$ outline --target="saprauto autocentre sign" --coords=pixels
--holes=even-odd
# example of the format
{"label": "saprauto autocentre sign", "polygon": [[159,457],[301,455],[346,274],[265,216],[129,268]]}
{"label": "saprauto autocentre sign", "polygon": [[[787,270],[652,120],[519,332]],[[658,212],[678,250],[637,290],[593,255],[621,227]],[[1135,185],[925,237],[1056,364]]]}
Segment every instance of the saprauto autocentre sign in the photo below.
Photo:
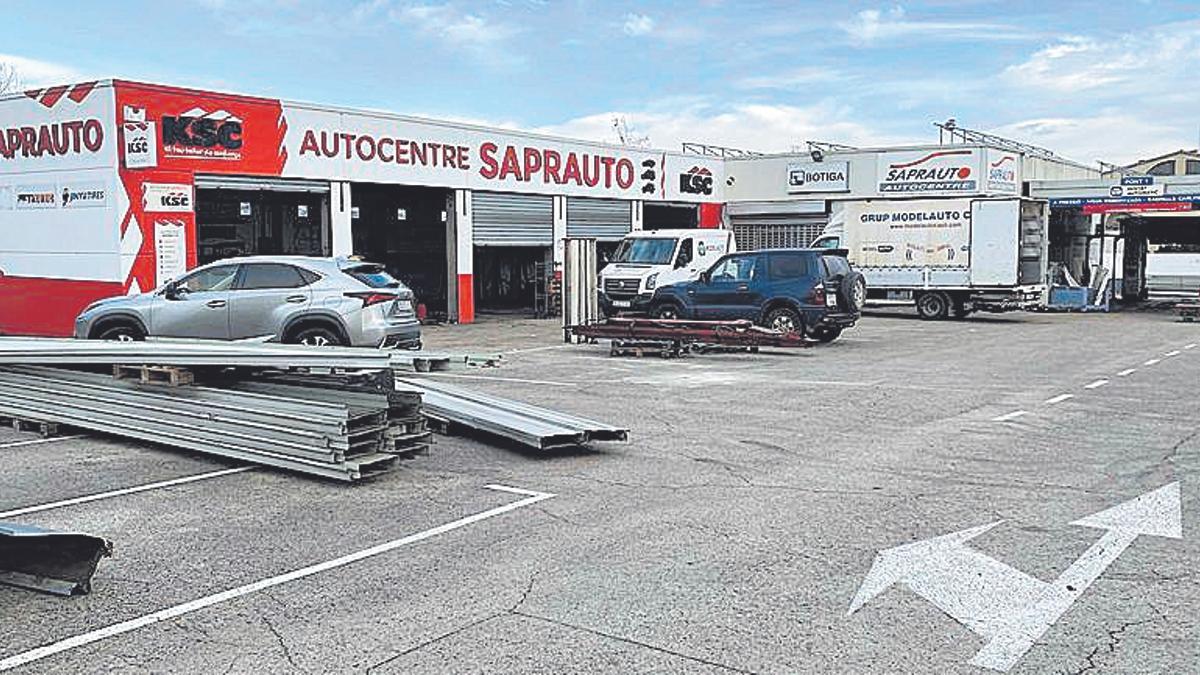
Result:
{"label": "saprauto autocentre sign", "polygon": [[[607,145],[575,142],[541,136],[512,133],[399,117],[331,111],[282,103],[286,125],[283,176],[438,186],[490,191],[559,194],[594,197],[703,202],[723,201],[724,165],[718,160]],[[247,128],[245,136],[249,144],[251,130]]]}
{"label": "saprauto autocentre sign", "polygon": [[891,195],[966,194],[981,193],[983,186],[981,172],[983,154],[979,148],[948,148],[932,150],[884,152],[879,155],[877,161],[878,190],[880,194]]}

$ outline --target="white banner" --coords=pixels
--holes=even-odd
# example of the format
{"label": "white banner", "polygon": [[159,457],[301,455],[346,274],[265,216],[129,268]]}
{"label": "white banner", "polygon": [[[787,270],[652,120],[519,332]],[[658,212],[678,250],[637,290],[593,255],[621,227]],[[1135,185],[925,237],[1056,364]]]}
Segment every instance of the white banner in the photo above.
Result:
{"label": "white banner", "polygon": [[152,183],[148,182],[142,184],[142,200],[143,210],[148,213],[172,212],[189,213],[193,211],[194,207],[193,187],[189,184],[171,183]]}
{"label": "white banner", "polygon": [[969,263],[971,204],[970,199],[932,199],[928,200],[877,200],[847,203],[845,209],[846,240],[852,263],[863,267],[965,267]]}
{"label": "white banner", "polygon": [[889,195],[982,193],[980,170],[982,152],[977,148],[960,148],[948,146],[943,149],[891,152],[880,153],[877,161],[878,189],[881,194]]}
{"label": "white banner", "polygon": [[846,161],[834,161],[832,162],[813,162],[791,163],[787,164],[787,191],[792,194],[803,193],[828,192],[846,192],[850,190],[849,181],[850,162]]}
{"label": "white banner", "polygon": [[283,104],[287,127],[284,142],[287,158],[282,175],[292,177],[422,185],[492,191],[689,202],[722,202],[725,179],[723,162],[719,159],[648,151],[627,147],[586,143],[401,118],[326,111]]}

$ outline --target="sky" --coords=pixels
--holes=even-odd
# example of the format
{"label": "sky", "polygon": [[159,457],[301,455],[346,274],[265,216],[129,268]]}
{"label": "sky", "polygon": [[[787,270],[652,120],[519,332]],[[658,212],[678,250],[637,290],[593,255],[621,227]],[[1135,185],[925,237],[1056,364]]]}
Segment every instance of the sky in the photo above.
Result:
{"label": "sky", "polygon": [[935,122],[954,117],[959,125],[1041,145],[1076,161],[1125,163],[1200,143],[1200,2],[1149,0],[1106,1],[940,0],[901,3],[720,1],[646,2],[571,0],[499,0],[410,2],[406,0],[178,0],[167,2],[4,0],[0,36],[0,61],[15,67],[25,87],[115,77],[458,120],[616,142],[615,118],[624,120],[627,139],[673,150],[686,140],[764,152],[785,152],[813,140],[860,146],[937,142]]}

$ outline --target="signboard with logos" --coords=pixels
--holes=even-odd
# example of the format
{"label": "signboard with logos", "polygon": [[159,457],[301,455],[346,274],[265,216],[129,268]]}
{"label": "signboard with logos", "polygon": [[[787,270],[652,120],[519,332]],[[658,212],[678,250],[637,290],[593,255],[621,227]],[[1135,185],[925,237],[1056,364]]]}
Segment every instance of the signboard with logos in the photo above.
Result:
{"label": "signboard with logos", "polygon": [[1109,195],[1114,198],[1129,197],[1138,197],[1161,196],[1165,194],[1165,184],[1156,184],[1152,182],[1138,182],[1126,183],[1126,179],[1123,179],[1121,184],[1110,186],[1109,191]]}
{"label": "signboard with logos", "polygon": [[985,192],[991,194],[1000,194],[1019,195],[1021,191],[1022,178],[1021,173],[1021,157],[1016,153],[996,149],[988,148],[985,154]]}
{"label": "signboard with logos", "polygon": [[845,207],[846,241],[851,261],[857,266],[868,267],[959,267],[968,265],[970,244],[971,199],[932,199],[928,200],[875,200],[847,203]]}
{"label": "signboard with logos", "polygon": [[886,152],[879,154],[877,161],[877,190],[884,195],[895,196],[935,194],[967,194],[980,193],[983,186],[980,175],[981,150],[977,148],[955,148],[951,146],[944,149]]}
{"label": "signboard with logos", "polygon": [[831,192],[848,192],[850,188],[849,179],[850,165],[849,161],[832,161],[828,162],[804,162],[788,163],[787,168],[787,190],[789,194]]}
{"label": "signboard with logos", "polygon": [[190,184],[176,183],[154,183],[148,182],[142,184],[142,197],[143,211],[150,213],[191,213],[194,208],[193,188]]}
{"label": "signboard with logos", "polygon": [[103,168],[115,169],[114,97],[112,88],[86,83],[71,86],[29,91],[23,96],[5,99],[0,106],[0,174]]}
{"label": "signboard with logos", "polygon": [[156,286],[164,283],[168,280],[180,278],[187,271],[187,264],[186,225],[183,221],[162,219],[154,222],[155,267],[156,273]]}

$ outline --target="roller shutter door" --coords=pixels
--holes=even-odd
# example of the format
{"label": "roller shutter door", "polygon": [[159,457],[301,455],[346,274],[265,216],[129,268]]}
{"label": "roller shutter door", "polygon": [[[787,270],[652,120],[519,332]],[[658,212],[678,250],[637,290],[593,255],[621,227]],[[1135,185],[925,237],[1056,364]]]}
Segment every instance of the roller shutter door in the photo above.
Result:
{"label": "roller shutter door", "polygon": [[544,195],[527,195],[475,192],[472,196],[472,218],[474,234],[474,244],[478,246],[551,246],[553,242],[553,197]]}
{"label": "roller shutter door", "polygon": [[632,229],[632,212],[631,203],[627,201],[586,198],[567,197],[567,236],[595,238],[600,241],[618,241]]}
{"label": "roller shutter door", "polygon": [[325,194],[330,193],[330,181],[295,179],[271,178],[201,174],[196,174],[194,182],[196,189],[255,190],[278,192],[299,192]]}
{"label": "roller shutter door", "polygon": [[729,220],[738,250],[753,250],[773,248],[806,248],[821,235],[829,220],[822,202],[819,207],[811,202],[754,203],[754,202],[729,204],[728,209]]}

